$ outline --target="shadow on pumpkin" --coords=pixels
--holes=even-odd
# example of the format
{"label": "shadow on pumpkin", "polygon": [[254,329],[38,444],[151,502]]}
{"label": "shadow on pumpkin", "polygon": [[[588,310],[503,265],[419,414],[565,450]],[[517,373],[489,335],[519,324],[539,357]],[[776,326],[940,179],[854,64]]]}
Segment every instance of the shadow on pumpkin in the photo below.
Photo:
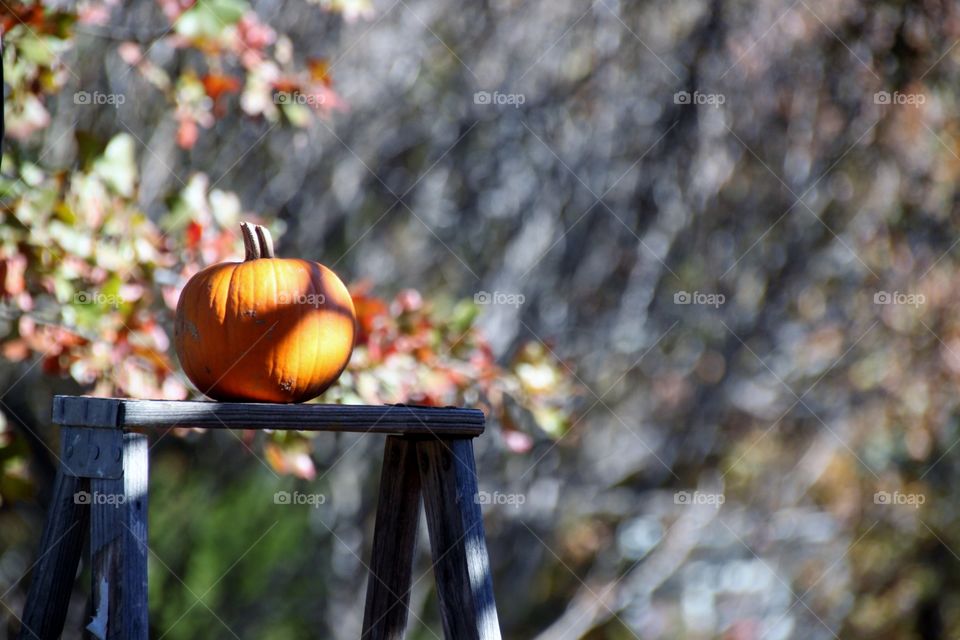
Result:
{"label": "shadow on pumpkin", "polygon": [[[234,278],[230,278],[223,293],[213,284],[206,288],[208,295],[198,310],[178,315],[175,332],[181,366],[196,388],[210,399],[228,401],[301,402],[317,396],[336,380],[348,364],[357,335],[355,313],[350,299],[332,273],[322,271],[317,263],[297,260],[310,266],[298,282],[290,282],[290,273],[284,273],[283,284],[264,284],[267,291],[247,290],[242,286],[234,287]],[[245,305],[241,298],[249,299],[251,304]]]}

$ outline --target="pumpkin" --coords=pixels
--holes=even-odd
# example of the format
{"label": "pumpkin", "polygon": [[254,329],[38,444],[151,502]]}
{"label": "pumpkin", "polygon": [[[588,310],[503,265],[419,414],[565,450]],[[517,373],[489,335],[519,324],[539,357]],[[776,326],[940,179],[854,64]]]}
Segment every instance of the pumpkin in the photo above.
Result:
{"label": "pumpkin", "polygon": [[355,310],[348,289],[330,269],[312,260],[275,258],[270,232],[261,226],[241,223],[246,254],[244,262],[226,262],[207,267],[192,277],[181,292],[176,312],[175,347],[184,372],[202,393],[215,400],[275,402],[280,403],[301,402],[316,397],[337,379],[349,361],[356,334]]}

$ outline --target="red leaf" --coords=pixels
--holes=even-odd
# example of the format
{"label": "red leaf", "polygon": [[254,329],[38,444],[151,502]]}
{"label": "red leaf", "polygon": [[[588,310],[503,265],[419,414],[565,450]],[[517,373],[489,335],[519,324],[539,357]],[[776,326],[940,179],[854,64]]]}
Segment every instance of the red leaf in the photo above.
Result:
{"label": "red leaf", "polygon": [[15,362],[21,361],[29,357],[30,349],[24,340],[14,339],[3,344],[2,350],[2,354],[5,359]]}
{"label": "red leaf", "polygon": [[216,74],[208,74],[202,78],[202,82],[207,95],[217,102],[224,94],[231,93],[235,93],[239,91],[241,84],[239,80],[232,76]]}
{"label": "red leaf", "polygon": [[203,231],[203,226],[197,222],[192,220],[188,225],[186,229],[186,248],[193,250],[198,246],[202,237]]}
{"label": "red leaf", "polygon": [[243,16],[237,24],[238,33],[245,44],[245,49],[252,49],[258,52],[262,51],[276,40],[276,34],[273,29],[260,22],[257,14],[253,12],[249,12]]}
{"label": "red leaf", "polygon": [[199,138],[199,131],[196,122],[191,119],[182,119],[177,134],[177,142],[180,147],[186,149],[191,149]]}
{"label": "red leaf", "polygon": [[55,376],[60,376],[63,372],[63,368],[61,365],[61,358],[59,354],[54,355],[49,355],[43,358],[42,365],[42,370],[46,375]]}
{"label": "red leaf", "polygon": [[527,453],[533,448],[533,439],[527,434],[519,431],[509,430],[504,430],[502,433],[505,443],[508,449],[515,453]]}
{"label": "red leaf", "polygon": [[367,294],[368,287],[362,284],[356,287],[352,296],[357,318],[358,330],[357,344],[366,344],[374,330],[388,314],[388,306],[383,300]]}
{"label": "red leaf", "polygon": [[324,59],[309,59],[307,65],[311,79],[316,82],[319,82],[328,87],[332,85],[332,79],[330,73],[330,64],[328,60]]}
{"label": "red leaf", "polygon": [[26,268],[26,258],[19,254],[7,259],[0,260],[0,296],[6,297],[15,296],[23,292],[25,288],[24,276]]}
{"label": "red leaf", "polygon": [[423,306],[423,299],[420,293],[414,289],[404,289],[395,296],[393,312],[397,315],[406,312],[412,312],[420,310]]}
{"label": "red leaf", "polygon": [[288,77],[282,77],[273,82],[274,89],[278,92],[283,93],[294,93],[300,90],[301,84],[296,79]]}

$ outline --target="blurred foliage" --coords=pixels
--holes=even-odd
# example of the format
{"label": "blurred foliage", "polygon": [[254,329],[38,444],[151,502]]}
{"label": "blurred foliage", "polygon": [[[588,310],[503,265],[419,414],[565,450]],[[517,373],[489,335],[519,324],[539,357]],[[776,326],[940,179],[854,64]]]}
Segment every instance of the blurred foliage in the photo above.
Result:
{"label": "blurred foliage", "polygon": [[[3,354],[9,371],[0,449],[0,575],[9,611],[18,612],[41,520],[42,467],[56,434],[15,408],[26,405],[45,417],[52,391],[180,398],[190,394],[168,353],[169,319],[179,286],[201,266],[239,255],[236,220],[262,220],[281,240],[281,254],[321,260],[351,282],[364,332],[347,374],[321,401],[463,403],[484,407],[492,428],[477,442],[481,491],[509,499],[484,505],[501,622],[507,638],[940,639],[960,636],[960,513],[951,494],[960,477],[958,250],[960,11],[954,2],[709,0],[640,3],[503,0],[452,6],[432,0],[279,3],[275,0],[154,2],[1,7],[8,135],[2,167]],[[178,637],[357,637],[381,443],[373,438],[177,431],[153,441],[151,605],[157,634]],[[440,635],[426,558],[419,558],[410,610],[414,638]],[[326,496],[319,508],[276,505],[276,490]],[[77,597],[72,629],[86,613]],[[490,293],[517,304],[484,304]]]}
{"label": "blurred foliage", "polygon": [[[3,20],[6,134],[17,143],[6,145],[0,182],[2,222],[0,226],[0,351],[7,362],[38,362],[45,377],[68,377],[91,395],[178,399],[194,396],[173,358],[170,339],[172,317],[182,285],[203,266],[242,255],[239,219],[261,220],[259,215],[244,211],[236,194],[215,187],[203,172],[195,172],[165,199],[165,212],[150,217],[141,209],[137,134],[122,131],[103,142],[78,131],[77,162],[61,169],[44,166],[43,157],[29,152],[33,139],[50,125],[49,102],[70,83],[72,71],[63,61],[72,48],[75,28],[101,27],[111,16],[110,4],[85,3],[67,11],[27,3],[4,7]],[[522,349],[509,367],[500,366],[474,322],[478,311],[474,302],[446,302],[437,307],[411,288],[401,291],[391,300],[376,296],[369,281],[354,285],[360,332],[353,359],[337,385],[318,401],[344,403],[471,404],[503,418],[505,444],[516,452],[528,452],[535,437],[562,436],[575,388],[567,371],[552,354],[534,346]],[[244,114],[280,126],[307,127],[341,105],[323,59],[295,62],[291,40],[262,23],[246,0],[212,0],[200,3],[159,2],[169,27],[147,48],[171,47],[183,61],[171,72],[149,60],[145,48],[130,40],[116,44],[115,53],[161,95],[177,120],[176,144],[189,150],[225,111],[224,97],[237,93]],[[233,526],[249,509],[246,492],[262,489],[262,479],[246,483],[209,512],[188,548],[180,535],[170,544],[161,532],[156,544],[172,555],[189,551],[181,571],[193,580],[214,580],[219,558],[241,550],[248,527]],[[274,474],[316,479],[312,442],[316,434],[274,433],[263,439],[248,431],[243,439]],[[217,631],[217,621],[181,621],[194,589],[155,578],[151,587],[180,597],[154,599],[158,628],[179,628],[170,637],[207,637]],[[6,505],[29,495],[31,479],[22,457],[30,452],[8,427],[0,444],[0,496]],[[257,559],[266,572],[305,533],[302,521],[285,519],[269,544],[258,548]],[[170,506],[154,513],[160,531],[179,520],[178,509],[202,495],[205,483],[223,480],[213,475],[187,486],[181,495],[166,495],[162,481],[155,496]],[[310,625],[276,611],[256,628],[271,628],[270,637],[305,637]],[[73,94],[73,105],[122,105],[126,97],[79,90]],[[370,7],[363,1],[327,3],[317,10],[339,11],[351,20],[369,15]],[[259,576],[249,575],[241,598],[251,603],[261,597]],[[190,437],[190,430],[175,429],[177,436]],[[283,223],[273,223],[274,232],[282,235]],[[52,433],[48,450],[56,450]]]}
{"label": "blurred foliage", "polygon": [[[41,356],[45,374],[70,376],[97,395],[182,399],[189,393],[170,358],[169,322],[183,284],[200,268],[241,254],[238,226],[242,206],[235,194],[210,187],[208,176],[196,172],[169,201],[169,213],[154,223],[138,208],[136,143],[132,134],[116,134],[100,152],[86,151],[87,162],[68,171],[50,172],[33,162],[5,156],[4,167],[15,169],[0,181],[4,218],[2,236],[6,338],[1,344],[5,358],[15,361]],[[435,314],[415,290],[404,291],[389,303],[371,294],[369,284],[361,284],[356,301],[362,330],[350,369],[326,400],[341,402],[446,404],[483,402],[490,411],[504,412],[504,393],[515,398],[554,435],[562,434],[563,410],[559,400],[571,391],[566,371],[548,353],[525,351],[514,372],[498,367],[488,346],[472,326],[477,311],[472,302]],[[248,77],[242,104],[276,105],[273,96],[279,90],[316,97],[329,90],[322,63],[313,60],[308,76],[322,83],[317,87],[280,73],[276,64],[263,58],[262,49],[277,39],[242,0],[228,0],[185,7],[162,5],[175,26],[169,36],[177,48],[192,48],[204,54],[206,65],[222,65],[225,55],[239,59]],[[14,100],[26,113],[32,100],[40,106],[34,123],[40,126],[47,120],[38,88],[52,92],[61,87],[54,79],[65,74],[53,52],[69,45],[70,33],[58,26],[97,17],[36,13],[38,32],[27,24],[14,24],[5,40]],[[236,90],[240,84],[206,74],[201,81],[190,67],[173,83],[158,69],[146,74],[157,87],[178,85],[171,97],[180,125],[177,141],[196,140],[195,124],[206,120],[191,108],[196,102],[212,113],[224,91]],[[529,385],[529,367],[545,368],[551,384]],[[16,118],[10,132],[26,139],[33,130]],[[243,107],[249,115],[271,118],[268,109]],[[31,57],[19,52],[32,47],[48,53]],[[42,45],[33,41],[49,33]],[[131,65],[140,60],[123,55]],[[256,84],[266,74],[270,82]]]}

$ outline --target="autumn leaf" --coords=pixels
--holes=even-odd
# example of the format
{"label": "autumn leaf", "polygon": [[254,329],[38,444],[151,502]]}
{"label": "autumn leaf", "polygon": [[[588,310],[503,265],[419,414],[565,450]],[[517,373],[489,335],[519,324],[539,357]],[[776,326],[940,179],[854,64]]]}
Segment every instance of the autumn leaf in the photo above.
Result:
{"label": "autumn leaf", "polygon": [[328,60],[324,59],[308,59],[307,66],[311,80],[322,84],[328,87],[332,86],[332,78],[330,74],[330,64]]}
{"label": "autumn leaf", "polygon": [[17,255],[10,258],[4,259],[0,259],[0,288],[0,296],[5,297],[17,296],[25,290],[25,282],[24,278],[27,265],[26,258],[22,255]]}
{"label": "autumn leaf", "polygon": [[241,84],[240,80],[232,76],[217,74],[210,74],[203,76],[202,81],[203,87],[207,94],[214,102],[214,112],[219,117],[223,115],[224,107],[221,102],[222,98],[231,93],[236,93],[240,90]]}
{"label": "autumn leaf", "polygon": [[194,250],[198,247],[203,233],[203,226],[199,223],[193,220],[188,223],[185,233],[186,240],[185,245],[187,249]]}
{"label": "autumn leaf", "polygon": [[184,118],[180,122],[177,132],[177,144],[184,149],[191,149],[196,143],[199,137],[199,130],[196,121],[188,118]]}

